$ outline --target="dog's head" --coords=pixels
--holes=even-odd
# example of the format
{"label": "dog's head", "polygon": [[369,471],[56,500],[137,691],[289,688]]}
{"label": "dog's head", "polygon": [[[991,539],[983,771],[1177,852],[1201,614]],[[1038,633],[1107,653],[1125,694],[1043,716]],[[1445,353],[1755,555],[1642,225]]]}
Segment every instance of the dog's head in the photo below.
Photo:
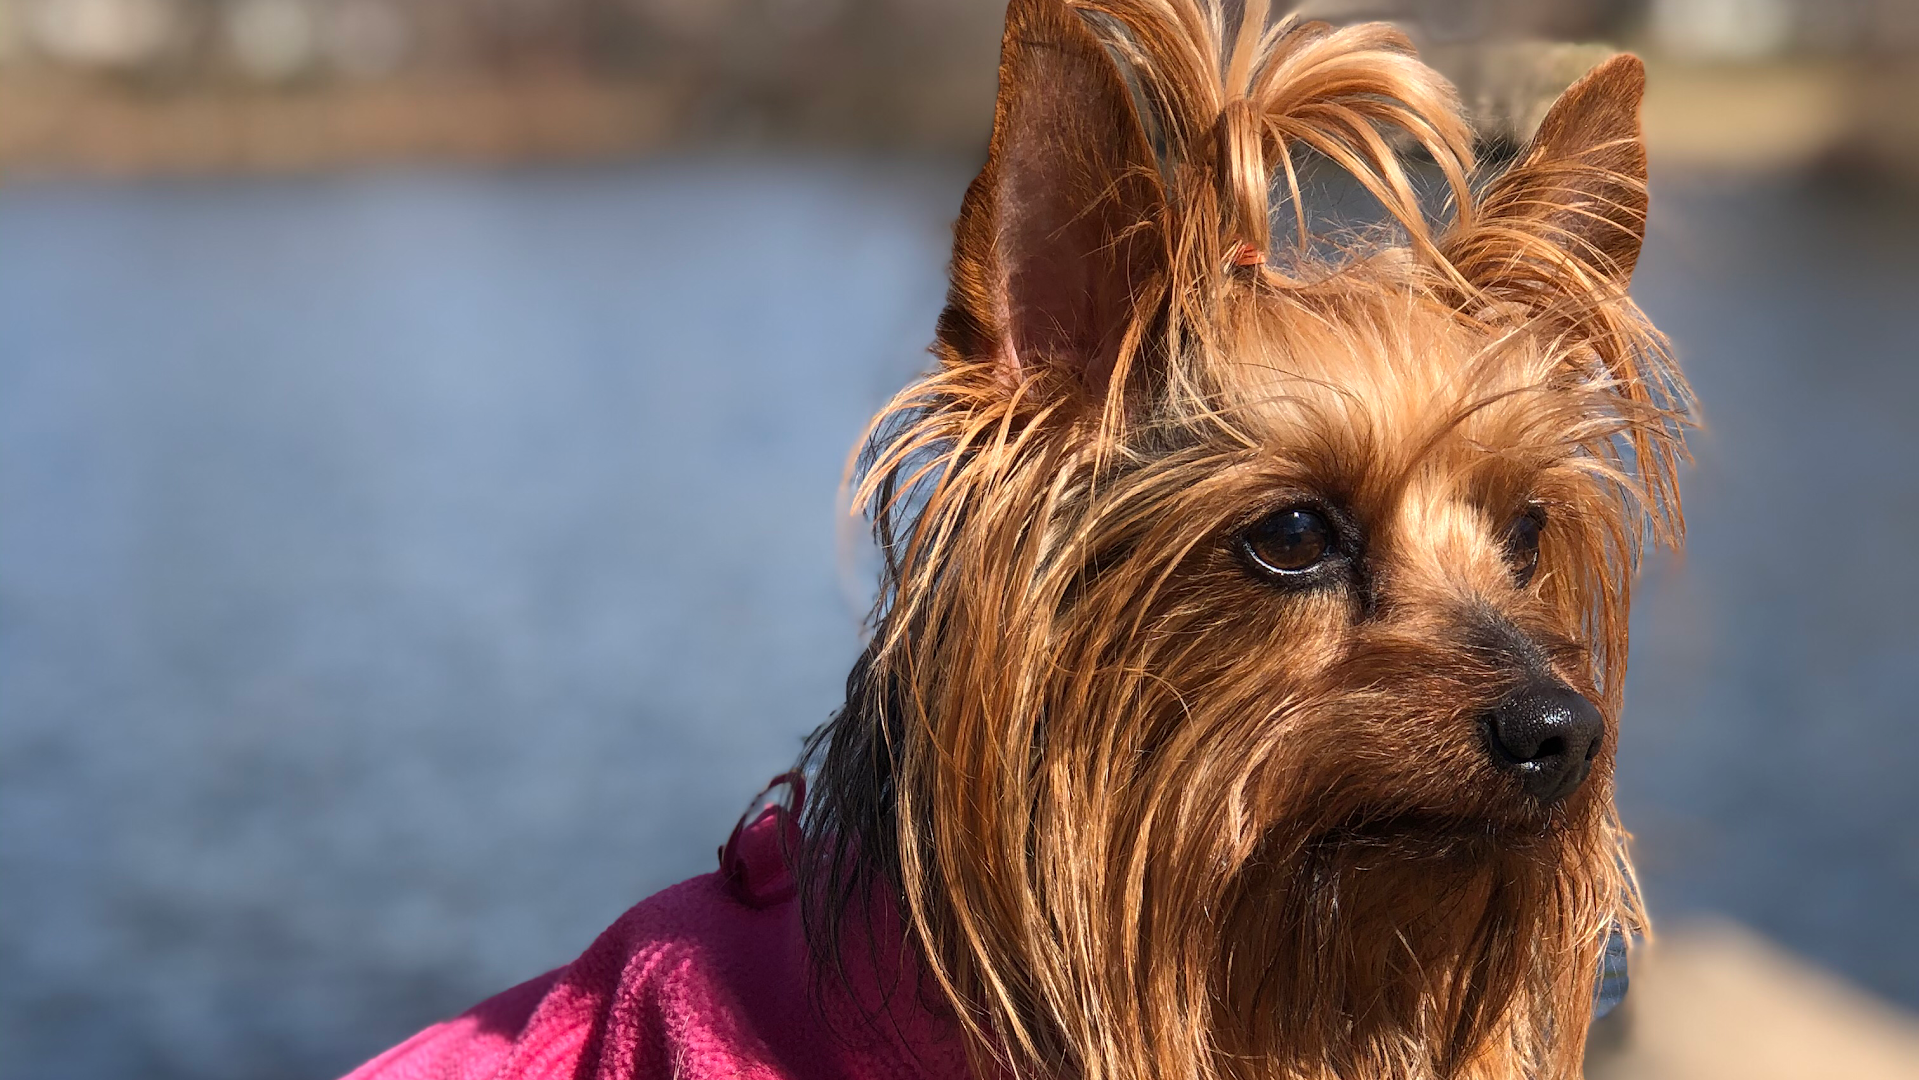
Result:
{"label": "dog's head", "polygon": [[[1596,967],[1610,929],[1639,919],[1611,794],[1631,574],[1643,539],[1678,537],[1674,472],[1688,397],[1658,338],[1625,295],[1646,211],[1638,61],[1616,57],[1567,90],[1512,167],[1475,188],[1469,134],[1450,89],[1390,27],[1274,23],[1251,1],[1238,27],[1193,0],[1016,0],[1008,18],[993,146],[961,209],[936,371],[901,395],[875,428],[860,488],[889,561],[872,645],[850,681],[848,706],[816,739],[808,916],[829,950],[849,901],[876,886],[897,895],[930,971],[982,1054],[1036,1074],[1096,1077],[1575,1075]],[[1340,168],[1386,210],[1390,228],[1315,235],[1300,170]],[[1420,206],[1422,175],[1451,189],[1444,228]],[[1422,146],[1432,167],[1411,172],[1393,138]]]}

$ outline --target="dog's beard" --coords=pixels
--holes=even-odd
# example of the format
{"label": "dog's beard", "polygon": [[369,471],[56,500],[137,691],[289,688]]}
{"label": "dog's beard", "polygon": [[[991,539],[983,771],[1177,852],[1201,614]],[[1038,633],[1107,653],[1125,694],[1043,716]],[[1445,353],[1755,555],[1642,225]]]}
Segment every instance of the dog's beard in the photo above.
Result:
{"label": "dog's beard", "polygon": [[1524,837],[1405,821],[1398,828],[1344,829],[1300,839],[1275,829],[1225,892],[1213,986],[1219,1073],[1226,1076],[1367,1078],[1575,1076],[1598,953],[1617,916],[1625,883],[1614,831],[1600,806],[1589,801],[1577,817]]}

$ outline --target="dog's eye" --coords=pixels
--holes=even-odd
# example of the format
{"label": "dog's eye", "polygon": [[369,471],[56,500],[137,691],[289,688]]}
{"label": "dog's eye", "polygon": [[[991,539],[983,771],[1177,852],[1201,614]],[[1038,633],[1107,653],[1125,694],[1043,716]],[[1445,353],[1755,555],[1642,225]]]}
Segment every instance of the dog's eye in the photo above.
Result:
{"label": "dog's eye", "polygon": [[1242,542],[1246,551],[1260,568],[1279,574],[1295,574],[1309,569],[1321,562],[1334,548],[1335,533],[1322,515],[1309,510],[1290,507],[1270,514],[1242,533]]}
{"label": "dog's eye", "polygon": [[1518,586],[1523,589],[1531,582],[1537,569],[1540,554],[1541,534],[1543,523],[1541,513],[1536,508],[1518,517],[1509,527],[1506,537],[1507,556]]}

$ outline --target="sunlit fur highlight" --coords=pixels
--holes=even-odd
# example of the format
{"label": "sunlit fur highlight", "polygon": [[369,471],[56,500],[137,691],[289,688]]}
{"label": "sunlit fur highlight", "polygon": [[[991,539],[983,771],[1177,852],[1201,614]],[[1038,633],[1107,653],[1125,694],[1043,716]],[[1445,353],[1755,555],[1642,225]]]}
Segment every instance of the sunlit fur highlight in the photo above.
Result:
{"label": "sunlit fur highlight", "polygon": [[[1070,5],[1122,68],[1154,151],[1154,209],[1128,228],[1148,237],[1157,270],[1134,295],[1110,372],[1008,353],[964,214],[936,370],[902,392],[876,420],[859,465],[855,505],[871,515],[885,561],[871,644],[849,679],[846,706],[810,743],[802,896],[813,947],[828,973],[879,926],[903,925],[920,963],[904,987],[954,1014],[981,1073],[1100,1080],[1320,1077],[1576,1077],[1597,964],[1610,928],[1643,926],[1611,793],[1631,579],[1645,539],[1676,543],[1682,530],[1674,476],[1690,399],[1661,339],[1624,293],[1625,249],[1578,225],[1551,191],[1604,192],[1644,218],[1644,183],[1597,154],[1571,162],[1540,157],[1475,187],[1468,129],[1451,90],[1391,27],[1272,23],[1257,2],[1233,26],[1217,7],[1179,0],[1085,0]],[[1520,799],[1486,755],[1477,721],[1513,685],[1516,649],[1601,706],[1609,732],[1588,783],[1550,810]],[[1252,519],[1305,497],[1337,504],[1365,529],[1364,572],[1342,587],[1286,594],[1250,572],[1230,541]],[[1330,254],[1306,233],[1297,150],[1350,172],[1387,210],[1398,243],[1350,241]],[[1534,582],[1518,588],[1500,544],[1505,527],[1530,505],[1545,509],[1544,557]],[[1451,193],[1450,222],[1431,224],[1388,128],[1424,149]],[[1270,246],[1268,194],[1276,179],[1300,243],[1261,266],[1236,265],[1237,245]]]}

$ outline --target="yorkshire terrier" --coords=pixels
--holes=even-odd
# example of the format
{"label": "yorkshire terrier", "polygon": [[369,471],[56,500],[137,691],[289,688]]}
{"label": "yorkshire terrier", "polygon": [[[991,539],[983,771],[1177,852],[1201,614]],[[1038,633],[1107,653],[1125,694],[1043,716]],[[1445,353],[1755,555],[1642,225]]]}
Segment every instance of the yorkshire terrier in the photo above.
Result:
{"label": "yorkshire terrier", "polygon": [[[1627,295],[1648,209],[1639,60],[1615,56],[1566,90],[1509,168],[1481,177],[1457,96],[1393,27],[1271,20],[1264,0],[1014,0],[1008,15],[990,155],[961,203],[935,367],[876,419],[854,488],[886,559],[871,641],[849,679],[846,705],[808,743],[799,793],[736,832],[721,873],[679,885],[635,908],[579,961],[426,1033],[368,1066],[362,1076],[1008,1076],[1055,1080],[1576,1078],[1603,956],[1644,924],[1612,795],[1632,577],[1643,547],[1682,534],[1675,480],[1691,399],[1662,339]],[[1328,231],[1303,203],[1314,174],[1342,171],[1384,210],[1376,227]]]}

